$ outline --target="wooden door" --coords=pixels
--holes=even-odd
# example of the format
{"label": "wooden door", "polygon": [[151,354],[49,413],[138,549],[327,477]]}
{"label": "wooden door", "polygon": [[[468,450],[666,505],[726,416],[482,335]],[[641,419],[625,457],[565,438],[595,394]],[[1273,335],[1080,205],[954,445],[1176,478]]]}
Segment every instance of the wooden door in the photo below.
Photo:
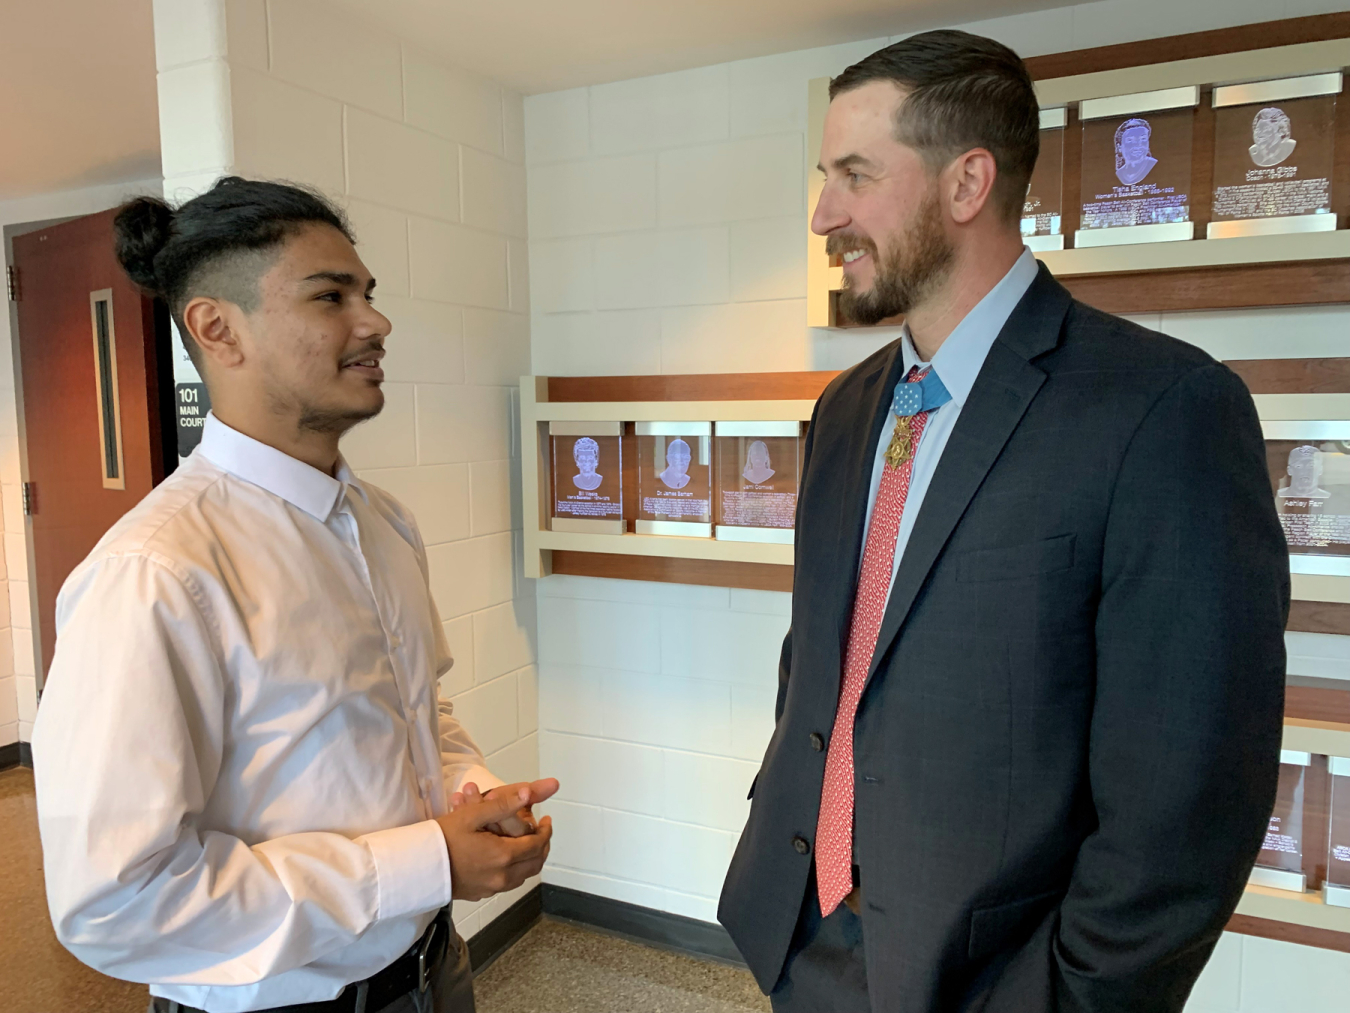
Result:
{"label": "wooden door", "polygon": [[25,456],[33,587],[35,644],[41,676],[47,673],[55,643],[54,604],[63,581],[108,529],[174,467],[177,455],[165,445],[173,440],[172,379],[167,314],[128,280],[113,254],[112,225],[115,209],[13,237],[13,264],[17,271],[17,383]]}

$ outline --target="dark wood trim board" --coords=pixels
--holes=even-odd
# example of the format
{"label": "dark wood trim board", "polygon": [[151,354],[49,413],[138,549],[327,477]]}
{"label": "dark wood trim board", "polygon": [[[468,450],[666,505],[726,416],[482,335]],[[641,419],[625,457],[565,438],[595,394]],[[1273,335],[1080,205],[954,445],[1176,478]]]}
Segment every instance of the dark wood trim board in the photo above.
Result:
{"label": "dark wood trim board", "polygon": [[639,942],[743,967],[745,963],[723,926],[547,883],[542,885],[544,914],[598,929]]}
{"label": "dark wood trim board", "polygon": [[481,929],[468,943],[471,967],[475,976],[485,970],[500,956],[512,947],[540,918],[542,911],[541,887],[537,886]]}
{"label": "dark wood trim board", "polygon": [[793,584],[793,566],[789,565],[589,552],[554,549],[552,553],[551,573],[633,580],[642,580],[686,584],[791,592]]}

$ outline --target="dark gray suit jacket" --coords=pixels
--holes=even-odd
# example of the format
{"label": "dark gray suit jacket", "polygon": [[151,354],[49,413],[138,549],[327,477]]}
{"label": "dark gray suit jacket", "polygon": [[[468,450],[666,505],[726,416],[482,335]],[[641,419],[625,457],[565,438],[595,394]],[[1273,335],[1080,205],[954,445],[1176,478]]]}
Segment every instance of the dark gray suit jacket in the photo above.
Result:
{"label": "dark gray suit jacket", "polygon": [[[856,863],[860,866],[869,986],[875,1012],[1179,1011],[1242,892],[1274,801],[1282,721],[1289,568],[1252,399],[1237,376],[1196,348],[1076,303],[1043,267],[994,343],[944,450],[898,570],[855,725]],[[776,727],[753,792],[755,802],[725,883],[719,914],[766,992],[780,976],[813,861],[793,839],[814,840],[826,754],[811,743],[833,727],[874,455],[902,363],[897,342],[838,377],[819,400],[807,440],[798,512],[792,628],[783,646]]]}

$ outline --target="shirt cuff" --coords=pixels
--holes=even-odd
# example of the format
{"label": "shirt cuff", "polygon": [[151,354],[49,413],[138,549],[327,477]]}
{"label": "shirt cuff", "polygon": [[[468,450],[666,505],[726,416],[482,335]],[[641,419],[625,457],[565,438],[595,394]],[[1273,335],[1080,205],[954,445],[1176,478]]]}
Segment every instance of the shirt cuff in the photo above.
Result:
{"label": "shirt cuff", "polygon": [[378,895],[376,919],[382,921],[436,910],[449,904],[452,897],[451,871],[447,846],[439,825],[434,820],[380,831],[364,835],[361,839],[371,851],[375,863]]}
{"label": "shirt cuff", "polygon": [[480,793],[485,794],[493,789],[506,783],[494,775],[486,768],[480,765],[473,765],[466,768],[458,777],[455,783],[450,789],[451,794],[460,791],[465,783],[472,781],[478,786]]}

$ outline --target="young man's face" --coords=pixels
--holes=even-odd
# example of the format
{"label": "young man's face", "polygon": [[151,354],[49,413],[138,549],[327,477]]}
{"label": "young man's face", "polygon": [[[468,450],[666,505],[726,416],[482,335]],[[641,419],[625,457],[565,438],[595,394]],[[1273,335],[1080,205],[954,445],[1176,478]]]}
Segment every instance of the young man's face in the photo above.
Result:
{"label": "young man's face", "polygon": [[259,303],[239,338],[246,366],[236,380],[260,385],[271,410],[295,418],[300,429],[322,432],[341,432],[379,413],[384,404],[382,358],[391,323],[371,305],[375,281],[346,237],[329,225],[310,225],[286,241],[276,259],[258,282]]}

